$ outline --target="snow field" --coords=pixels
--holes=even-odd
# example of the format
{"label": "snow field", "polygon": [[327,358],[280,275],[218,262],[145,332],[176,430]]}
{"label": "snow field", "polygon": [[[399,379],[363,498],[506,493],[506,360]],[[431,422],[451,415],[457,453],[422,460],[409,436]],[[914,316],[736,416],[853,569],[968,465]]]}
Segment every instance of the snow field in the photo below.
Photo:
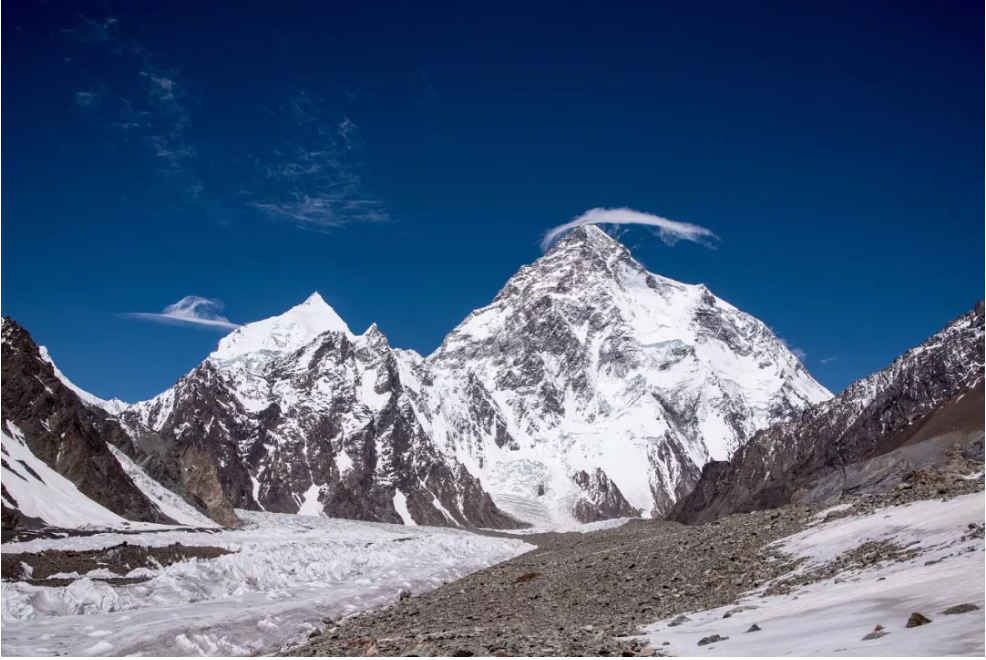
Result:
{"label": "snow field", "polygon": [[[788,595],[765,597],[751,594],[736,604],[687,615],[693,621],[671,628],[667,619],[644,628],[652,646],[677,656],[983,656],[986,631],[982,610],[957,615],[941,615],[942,610],[965,602],[984,608],[984,540],[966,538],[971,522],[981,524],[986,514],[982,492],[947,501],[922,501],[817,525],[776,544],[785,552],[809,560],[799,571],[824,563],[868,541],[890,540],[903,545],[913,543],[926,551],[915,559],[859,571],[848,571],[835,578],[805,586]],[[909,629],[904,627],[911,612],[921,612],[933,623]],[[698,640],[716,633],[730,639],[700,647]],[[723,614],[739,604],[758,607],[723,619]],[[874,640],[861,639],[881,624],[889,634]],[[761,627],[760,632],[746,632],[753,623]]]}
{"label": "snow field", "polygon": [[3,648],[8,655],[113,655],[136,654],[171,655],[230,655],[272,651],[320,626],[322,617],[336,618],[393,601],[402,588],[420,592],[531,550],[532,546],[517,540],[486,537],[451,529],[365,523],[315,517],[237,511],[246,528],[215,533],[175,531],[134,535],[109,533],[86,537],[37,540],[3,545],[3,552],[36,552],[47,549],[97,549],[123,542],[148,546],[162,546],[174,543],[223,547],[236,552],[213,560],[183,562],[156,570],[148,582],[117,586],[83,578],[66,587],[38,587],[23,583],[5,583],[2,592]]}

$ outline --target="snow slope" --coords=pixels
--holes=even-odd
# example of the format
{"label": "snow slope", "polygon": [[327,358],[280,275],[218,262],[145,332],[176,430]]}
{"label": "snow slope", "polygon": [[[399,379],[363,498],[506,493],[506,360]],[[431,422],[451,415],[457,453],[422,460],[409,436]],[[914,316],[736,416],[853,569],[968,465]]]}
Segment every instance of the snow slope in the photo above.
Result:
{"label": "snow slope", "polygon": [[176,494],[163,486],[146,474],[136,463],[114,446],[108,445],[111,452],[140,491],[166,515],[180,525],[195,527],[217,528],[219,525],[200,512]]}
{"label": "snow slope", "polygon": [[352,335],[347,325],[316,291],[306,301],[281,315],[242,326],[220,340],[219,344],[212,357],[218,360],[230,360],[249,354],[280,353],[290,353],[302,347],[320,334],[330,331],[339,332],[351,337]]}
{"label": "snow slope", "polygon": [[[734,605],[686,615],[693,621],[669,628],[667,619],[644,628],[651,645],[674,655],[705,656],[983,656],[986,633],[982,610],[946,616],[941,611],[964,602],[984,608],[984,540],[967,538],[969,523],[982,524],[986,511],[982,491],[947,501],[922,501],[821,524],[777,543],[782,551],[807,560],[800,572],[832,560],[836,555],[871,541],[890,540],[901,546],[911,544],[925,551],[918,558],[840,575],[799,589],[795,594],[766,597],[751,595],[738,603],[758,607],[724,619],[722,615]],[[910,629],[904,628],[911,612],[921,612],[933,623]],[[729,636],[728,640],[701,647],[696,645],[701,638],[714,634]],[[875,640],[861,639],[881,624],[888,634]],[[754,622],[763,629],[758,632],[746,633]]]}
{"label": "snow slope", "polygon": [[10,434],[4,433],[0,436],[3,457],[2,478],[3,487],[16,502],[4,502],[12,509],[18,509],[24,516],[41,519],[49,525],[67,528],[118,526],[128,521],[81,494],[74,484],[36,457],[19,437],[19,429],[12,423],[8,423]]}
{"label": "snow slope", "polygon": [[451,529],[366,523],[304,516],[237,511],[245,524],[243,529],[209,533],[169,532],[137,535],[103,534],[87,537],[40,540],[1,546],[3,552],[104,548],[125,541],[131,544],[162,546],[174,543],[223,547],[237,552],[214,560],[181,562],[156,571],[150,581],[117,587],[84,578],[67,587],[34,587],[24,583],[5,583],[2,592],[3,645],[6,655],[243,655],[274,650],[292,640],[301,639],[326,617],[336,618],[394,600],[402,588],[420,592],[530,550],[532,546],[516,540],[487,537]]}

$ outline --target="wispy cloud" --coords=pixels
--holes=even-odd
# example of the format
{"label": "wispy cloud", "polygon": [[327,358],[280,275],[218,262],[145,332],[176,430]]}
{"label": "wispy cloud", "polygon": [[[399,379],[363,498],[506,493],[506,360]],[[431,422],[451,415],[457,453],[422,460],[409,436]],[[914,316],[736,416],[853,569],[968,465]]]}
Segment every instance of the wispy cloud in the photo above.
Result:
{"label": "wispy cloud", "polygon": [[148,140],[155,156],[163,160],[168,167],[173,170],[183,169],[188,160],[194,158],[197,154],[195,147],[187,139],[186,130],[191,123],[190,115],[185,103],[187,92],[178,70],[166,70],[154,64],[150,57],[144,54],[144,67],[140,74],[142,85],[148,105],[153,110],[156,120],[150,125],[151,131]]}
{"label": "wispy cloud", "polygon": [[251,206],[271,218],[288,221],[307,229],[323,229],[341,226],[351,222],[382,222],[390,219],[384,203],[366,191],[359,170],[361,166],[360,155],[363,145],[361,131],[355,121],[345,115],[335,117],[307,93],[303,92],[292,97],[280,111],[267,110],[276,120],[283,121],[284,137],[272,150],[269,158],[258,160],[258,165],[266,179],[266,191],[259,191],[250,202]]}
{"label": "wispy cloud", "polygon": [[838,356],[833,356],[831,357],[823,358],[818,361],[822,364],[828,364],[836,361],[840,361],[842,358]]}
{"label": "wispy cloud", "polygon": [[[101,21],[80,15],[80,23],[64,33],[79,43],[97,47],[121,56],[120,62],[126,62],[125,70],[138,72],[129,84],[112,90],[100,85],[101,94],[91,90],[77,92],[74,98],[77,105],[91,109],[100,104],[109,115],[103,117],[103,125],[109,129],[123,132],[120,138],[129,142],[138,139],[168,172],[184,172],[197,152],[188,139],[186,129],[192,124],[187,105],[188,91],[179,72],[160,65],[149,50],[136,40],[125,35],[117,18],[111,15]],[[110,104],[119,107],[118,111],[110,110]]]}
{"label": "wispy cloud", "polygon": [[99,104],[100,100],[99,94],[92,90],[88,91],[80,91],[75,93],[74,98],[76,105],[85,108],[94,108]]}
{"label": "wispy cloud", "polygon": [[804,363],[807,359],[807,353],[802,349],[789,343],[784,337],[777,336],[778,340],[783,344],[785,348],[793,354],[800,362]]}
{"label": "wispy cloud", "polygon": [[[81,15],[77,26],[63,33],[89,54],[116,55],[99,61],[111,69],[113,85],[93,77],[84,66],[75,67],[83,77],[73,101],[108,133],[107,145],[116,155],[134,157],[136,163],[149,164],[163,179],[171,212],[203,214],[224,224],[259,214],[306,229],[323,230],[355,222],[379,222],[391,220],[386,204],[368,191],[362,177],[365,161],[363,131],[346,109],[366,93],[347,91],[328,103],[304,91],[292,93],[281,105],[263,108],[274,120],[269,130],[257,132],[241,145],[218,147],[213,143],[195,143],[192,116],[197,107],[195,90],[178,69],[165,66],[112,15],[100,21]],[[266,147],[257,145],[258,140],[270,139]]]}
{"label": "wispy cloud", "polygon": [[561,235],[576,227],[587,225],[641,225],[655,227],[657,236],[667,244],[672,245],[681,239],[713,247],[718,238],[712,231],[699,225],[671,220],[655,215],[626,208],[609,209],[605,208],[593,208],[569,222],[552,228],[544,236],[541,242],[541,248],[546,251]]}
{"label": "wispy cloud", "polygon": [[122,316],[139,320],[166,324],[195,326],[222,331],[228,331],[241,326],[231,322],[220,313],[224,304],[219,300],[190,295],[169,306],[159,313],[139,312],[122,313]]}

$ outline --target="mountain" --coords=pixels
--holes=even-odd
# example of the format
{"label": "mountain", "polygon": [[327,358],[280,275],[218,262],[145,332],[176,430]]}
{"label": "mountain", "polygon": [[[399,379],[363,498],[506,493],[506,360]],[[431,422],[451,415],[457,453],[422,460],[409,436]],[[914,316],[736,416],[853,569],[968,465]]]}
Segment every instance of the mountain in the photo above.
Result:
{"label": "mountain", "polygon": [[421,382],[432,384],[421,396],[434,439],[468,466],[502,507],[520,517],[555,520],[573,516],[584,522],[618,515],[661,515],[697,481],[702,466],[710,459],[726,459],[756,431],[830,397],[766,325],[718,298],[702,285],[686,285],[645,271],[624,246],[593,225],[574,229],[533,265],[522,268],[488,306],[471,313],[419,368]]}
{"label": "mountain", "polygon": [[[793,421],[777,424],[758,433],[727,462],[712,462],[706,465],[695,489],[675,506],[670,518],[685,523],[700,523],[734,513],[776,507],[790,502],[795,498],[808,499],[871,487],[891,487],[897,483],[890,478],[906,470],[944,459],[945,450],[955,444],[979,443],[973,450],[981,460],[983,429],[984,305],[980,300],[971,311],[958,317],[926,341],[904,353],[884,369],[852,383],[836,397],[809,408]],[[908,447],[922,444],[924,456],[906,456]],[[894,461],[904,460],[903,467],[895,466]],[[878,460],[887,455],[893,460]]]}
{"label": "mountain", "polygon": [[302,304],[277,317],[243,326],[220,341],[214,353],[173,387],[152,400],[135,404],[123,414],[124,420],[148,427],[170,443],[196,446],[216,461],[224,493],[236,507],[286,513],[327,514],[339,517],[405,524],[459,525],[510,528],[519,524],[499,510],[477,480],[462,464],[435,448],[407,391],[409,382],[416,386],[413,367],[418,358],[410,353],[392,349],[376,325],[356,336],[316,292]]}
{"label": "mountain", "polygon": [[282,315],[241,327],[225,337],[207,359],[163,394],[125,409],[122,420],[158,434],[166,443],[195,446],[215,461],[224,492],[234,506],[391,522],[499,527],[663,513],[696,482],[705,461],[727,458],[755,432],[830,396],[764,324],[715,297],[703,285],[686,285],[648,273],[623,246],[593,226],[573,231],[533,265],[522,268],[488,306],[469,315],[428,358],[392,347],[376,325],[357,336],[318,294]]}
{"label": "mountain", "polygon": [[[119,416],[128,406],[118,400],[103,400],[73,385],[52,361],[45,348],[37,346],[26,330],[5,316],[2,334],[2,416],[4,465],[3,515],[4,529],[45,526],[74,527],[89,525],[114,525],[126,521],[190,525],[198,527],[214,526],[210,519],[227,527],[240,524],[220,485],[215,464],[206,454],[164,439],[137,421],[125,422]],[[58,475],[47,479],[44,474]]]}
{"label": "mountain", "polygon": [[[26,331],[6,316],[2,321],[2,412],[0,416],[4,433],[3,482],[3,507],[5,527],[17,524],[60,524],[49,520],[31,521],[36,515],[22,511],[13,493],[16,480],[36,480],[49,487],[37,496],[42,500],[58,491],[68,501],[73,490],[94,502],[92,510],[102,509],[106,515],[97,516],[98,520],[114,515],[131,520],[149,522],[172,522],[135,485],[108,448],[107,439],[123,445],[129,444],[129,439],[119,426],[111,423],[81,400],[75,392],[64,384],[46,353],[37,346]],[[39,474],[41,464],[68,483],[47,483]],[[32,495],[25,491],[21,497]]]}

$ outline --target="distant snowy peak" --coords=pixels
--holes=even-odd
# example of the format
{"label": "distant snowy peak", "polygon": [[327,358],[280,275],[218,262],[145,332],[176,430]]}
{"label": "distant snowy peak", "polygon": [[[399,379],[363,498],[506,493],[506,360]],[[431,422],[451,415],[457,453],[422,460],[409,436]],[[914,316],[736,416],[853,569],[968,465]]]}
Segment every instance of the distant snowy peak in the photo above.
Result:
{"label": "distant snowy peak", "polygon": [[223,361],[235,359],[246,355],[266,353],[291,353],[303,347],[319,335],[329,331],[342,333],[349,338],[354,338],[345,321],[315,292],[305,302],[280,315],[245,325],[237,329],[222,339],[211,356],[215,360]]}
{"label": "distant snowy peak", "polygon": [[55,375],[65,386],[76,394],[82,402],[88,405],[96,406],[115,416],[121,413],[131,405],[116,398],[109,400],[102,399],[84,390],[73,383],[58,367],[52,359],[46,347],[39,345],[39,351],[42,359],[51,364]]}

